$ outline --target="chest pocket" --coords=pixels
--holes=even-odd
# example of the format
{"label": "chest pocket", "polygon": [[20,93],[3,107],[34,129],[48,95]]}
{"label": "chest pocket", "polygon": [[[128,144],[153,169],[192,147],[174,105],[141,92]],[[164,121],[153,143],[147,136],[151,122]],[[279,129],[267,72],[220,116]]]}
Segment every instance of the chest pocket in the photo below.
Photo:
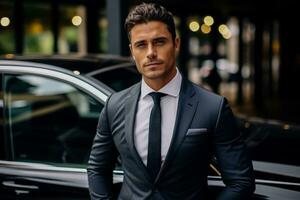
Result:
{"label": "chest pocket", "polygon": [[209,134],[209,130],[206,128],[196,128],[192,129],[188,129],[188,130],[185,136],[184,143],[203,143],[201,142],[207,143],[208,141]]}

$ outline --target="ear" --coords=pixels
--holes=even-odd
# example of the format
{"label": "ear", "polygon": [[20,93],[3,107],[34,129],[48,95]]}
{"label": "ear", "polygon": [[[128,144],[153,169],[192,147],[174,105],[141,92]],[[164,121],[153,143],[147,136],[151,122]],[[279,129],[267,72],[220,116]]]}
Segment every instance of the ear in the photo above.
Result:
{"label": "ear", "polygon": [[132,45],[130,43],[129,46],[130,50],[133,60],[135,60],[135,57],[133,55]]}
{"label": "ear", "polygon": [[176,37],[174,42],[175,48],[176,53],[179,53],[181,41],[179,37]]}

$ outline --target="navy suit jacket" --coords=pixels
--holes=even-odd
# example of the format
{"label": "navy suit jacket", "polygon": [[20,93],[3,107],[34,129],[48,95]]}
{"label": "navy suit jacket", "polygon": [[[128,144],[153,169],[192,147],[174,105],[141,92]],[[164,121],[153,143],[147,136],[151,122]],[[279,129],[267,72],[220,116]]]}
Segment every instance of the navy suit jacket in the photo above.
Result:
{"label": "navy suit jacket", "polygon": [[150,177],[146,167],[138,154],[134,144],[134,125],[141,84],[139,83],[125,90],[111,95],[101,113],[88,165],[88,177],[91,200],[111,199],[112,194],[112,173],[118,154],[121,158],[125,176],[118,199],[123,200],[142,200],[146,199],[161,200],[203,200],[208,199],[207,194],[208,190],[207,179],[209,163],[212,155],[216,156],[223,180],[226,186],[217,199],[222,200],[248,199],[254,190],[254,182],[252,164],[248,156],[233,114],[225,98],[212,93],[183,78],[180,94],[174,131],[170,147],[165,160],[157,177]]}

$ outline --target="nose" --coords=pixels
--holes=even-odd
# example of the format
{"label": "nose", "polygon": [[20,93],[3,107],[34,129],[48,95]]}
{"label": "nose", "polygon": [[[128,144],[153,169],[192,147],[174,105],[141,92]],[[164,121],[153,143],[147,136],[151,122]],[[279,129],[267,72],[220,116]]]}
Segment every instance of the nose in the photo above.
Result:
{"label": "nose", "polygon": [[149,45],[148,48],[147,54],[147,58],[151,60],[156,58],[157,56],[157,52],[156,48],[152,45]]}

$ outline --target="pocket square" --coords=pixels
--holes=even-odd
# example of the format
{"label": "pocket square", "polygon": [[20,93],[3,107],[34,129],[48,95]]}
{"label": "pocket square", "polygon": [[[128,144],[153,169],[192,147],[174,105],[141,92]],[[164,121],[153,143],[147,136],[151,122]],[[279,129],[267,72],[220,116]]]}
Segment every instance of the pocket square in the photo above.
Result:
{"label": "pocket square", "polygon": [[187,133],[186,134],[187,136],[200,135],[206,134],[208,131],[208,129],[206,128],[197,128],[193,129],[188,129]]}

